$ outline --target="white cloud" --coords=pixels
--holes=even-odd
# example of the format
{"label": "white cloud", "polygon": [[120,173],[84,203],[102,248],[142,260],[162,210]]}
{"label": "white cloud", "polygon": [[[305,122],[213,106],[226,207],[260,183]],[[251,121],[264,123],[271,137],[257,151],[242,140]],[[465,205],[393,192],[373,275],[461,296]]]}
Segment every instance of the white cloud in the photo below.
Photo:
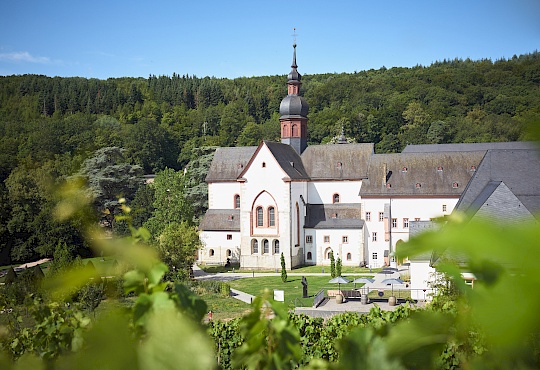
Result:
{"label": "white cloud", "polygon": [[51,62],[50,58],[46,57],[39,57],[33,56],[28,52],[25,51],[23,52],[0,53],[0,60],[12,62],[26,62],[43,64],[47,64]]}

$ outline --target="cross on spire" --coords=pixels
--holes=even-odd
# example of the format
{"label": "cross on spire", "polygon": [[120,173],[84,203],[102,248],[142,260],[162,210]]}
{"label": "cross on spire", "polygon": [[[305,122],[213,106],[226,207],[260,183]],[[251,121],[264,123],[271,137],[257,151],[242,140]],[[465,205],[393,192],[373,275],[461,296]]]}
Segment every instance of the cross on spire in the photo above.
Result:
{"label": "cross on spire", "polygon": [[292,70],[296,70],[297,66],[296,61],[296,38],[297,34],[296,32],[296,28],[293,28],[293,34],[292,36],[294,37],[293,50],[293,61],[291,67],[294,69]]}

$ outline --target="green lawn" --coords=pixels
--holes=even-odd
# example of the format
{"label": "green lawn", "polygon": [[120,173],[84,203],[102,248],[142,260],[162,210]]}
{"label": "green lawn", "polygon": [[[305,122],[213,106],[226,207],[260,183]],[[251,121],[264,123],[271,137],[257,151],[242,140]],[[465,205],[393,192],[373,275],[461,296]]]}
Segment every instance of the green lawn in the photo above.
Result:
{"label": "green lawn", "polygon": [[[338,285],[329,283],[330,277],[324,276],[307,276],[308,286],[308,299],[301,298],[303,291],[301,281],[301,276],[289,276],[287,283],[283,283],[280,276],[272,276],[270,277],[242,278],[229,282],[232,288],[254,295],[261,295],[264,289],[268,289],[272,292],[274,289],[279,290],[284,290],[285,298],[285,303],[290,306],[311,306],[313,303],[313,297],[322,289],[337,289]],[[348,284],[341,284],[341,289],[352,289],[355,285],[350,283]],[[345,277],[350,280],[359,277],[358,275],[346,275]],[[364,284],[356,284],[357,289]]]}
{"label": "green lawn", "polygon": [[232,297],[225,297],[219,294],[213,293],[202,294],[201,297],[207,303],[209,311],[212,311],[213,315],[213,320],[227,320],[242,317],[250,311],[250,305],[246,303],[236,299]]}

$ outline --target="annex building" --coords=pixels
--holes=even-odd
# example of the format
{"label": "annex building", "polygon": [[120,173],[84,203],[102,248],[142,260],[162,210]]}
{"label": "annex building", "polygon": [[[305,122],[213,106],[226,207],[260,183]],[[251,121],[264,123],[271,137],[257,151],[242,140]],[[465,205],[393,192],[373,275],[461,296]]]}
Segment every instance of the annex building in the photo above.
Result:
{"label": "annex building", "polygon": [[331,250],[344,266],[364,266],[379,267],[393,263],[393,253],[400,243],[408,240],[410,227],[413,222],[424,221],[450,214],[489,149],[507,150],[532,147],[530,143],[510,143],[409,145],[400,154],[374,154],[374,143],[350,143],[343,137],[335,144],[307,146],[308,103],[300,94],[301,78],[296,62],[296,45],[294,45],[293,60],[287,82],[288,94],[280,104],[281,142],[262,141],[258,147],[230,147],[217,149],[207,176],[209,208],[199,227],[201,240],[204,246],[198,256],[198,263],[222,264],[229,260],[240,263],[242,269],[280,269],[280,257],[282,252],[288,269],[301,265],[329,265]]}

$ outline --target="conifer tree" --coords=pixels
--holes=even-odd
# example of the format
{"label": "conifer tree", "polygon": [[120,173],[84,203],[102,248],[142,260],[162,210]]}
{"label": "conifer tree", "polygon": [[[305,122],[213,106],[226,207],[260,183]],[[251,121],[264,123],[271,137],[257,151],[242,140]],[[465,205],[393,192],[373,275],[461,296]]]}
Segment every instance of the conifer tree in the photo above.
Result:
{"label": "conifer tree", "polygon": [[337,276],[336,273],[336,269],[334,255],[332,250],[330,253],[330,261],[331,277],[334,278]]}
{"label": "conifer tree", "polygon": [[336,262],[336,276],[341,276],[342,272],[342,262],[340,257],[339,256]]}
{"label": "conifer tree", "polygon": [[12,267],[10,267],[8,271],[4,280],[5,284],[11,284],[16,280],[17,276],[17,275]]}
{"label": "conifer tree", "polygon": [[43,278],[44,278],[44,274],[40,266],[39,265],[35,265],[33,269],[33,276],[35,280],[39,280]]}
{"label": "conifer tree", "polygon": [[287,282],[287,274],[286,270],[285,259],[283,253],[281,253],[281,278],[284,284],[285,283]]}

